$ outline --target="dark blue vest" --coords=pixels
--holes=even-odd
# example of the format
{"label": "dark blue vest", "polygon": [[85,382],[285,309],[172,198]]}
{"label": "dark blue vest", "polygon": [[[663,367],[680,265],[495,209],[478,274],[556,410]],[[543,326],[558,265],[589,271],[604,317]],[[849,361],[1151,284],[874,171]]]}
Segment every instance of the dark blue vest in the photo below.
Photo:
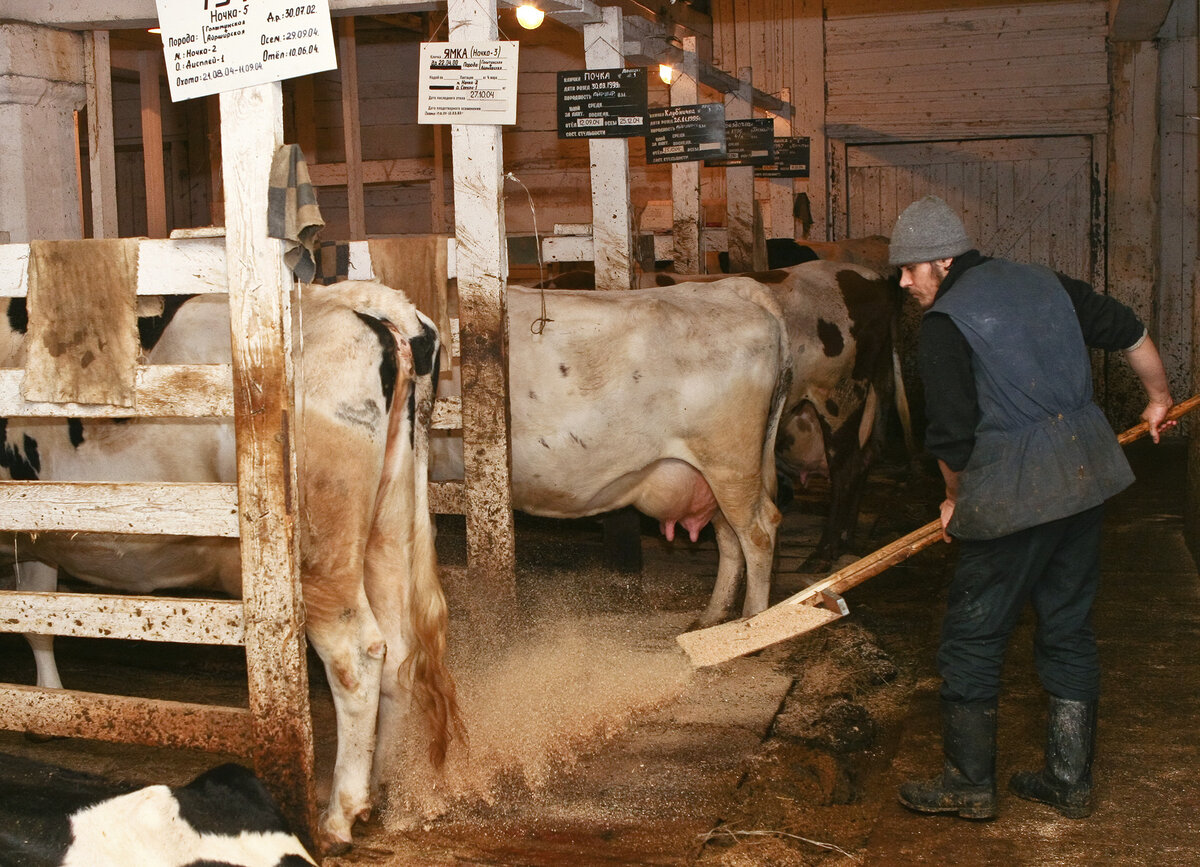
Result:
{"label": "dark blue vest", "polygon": [[951,535],[966,539],[989,539],[1078,513],[1099,504],[1131,484],[1134,476],[1105,416],[1093,401],[1090,360],[1071,300],[1054,273],[1046,268],[993,259],[967,270],[930,309],[950,316],[970,345],[981,416],[972,453],[960,478],[959,496],[949,528]]}

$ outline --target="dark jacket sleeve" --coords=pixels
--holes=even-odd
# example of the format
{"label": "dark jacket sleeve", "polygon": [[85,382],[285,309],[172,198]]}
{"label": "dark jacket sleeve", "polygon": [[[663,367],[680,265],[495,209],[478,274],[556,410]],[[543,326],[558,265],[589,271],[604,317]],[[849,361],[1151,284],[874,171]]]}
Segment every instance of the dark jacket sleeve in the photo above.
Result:
{"label": "dark jacket sleeve", "polygon": [[1109,296],[1098,293],[1087,283],[1059,273],[1057,276],[1070,297],[1078,318],[1085,342],[1089,347],[1109,351],[1123,350],[1131,347],[1139,341],[1145,332],[1145,326],[1128,306]]}
{"label": "dark jacket sleeve", "polygon": [[935,457],[944,461],[954,471],[961,471],[966,465],[974,445],[975,430],[979,420],[978,402],[969,345],[950,317],[944,314],[930,312],[922,318],[918,348],[918,366],[925,392],[926,420],[925,449]]}

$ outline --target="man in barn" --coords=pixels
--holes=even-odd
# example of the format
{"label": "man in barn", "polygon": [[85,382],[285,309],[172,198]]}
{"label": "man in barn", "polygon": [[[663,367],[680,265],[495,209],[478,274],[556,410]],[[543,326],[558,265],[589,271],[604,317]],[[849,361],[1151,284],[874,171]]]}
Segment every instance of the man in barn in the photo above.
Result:
{"label": "man in barn", "polygon": [[901,267],[901,284],[923,309],[918,354],[927,407],[926,450],[937,459],[946,485],[940,512],[944,539],[959,541],[959,557],[950,588],[937,658],[943,726],[944,768],[939,778],[904,783],[899,800],[915,811],[989,820],[996,815],[995,747],[997,699],[1004,649],[1027,600],[1037,616],[1034,644],[1036,670],[1050,701],[1043,768],[1013,775],[1008,786],[1020,797],[1048,804],[1064,816],[1081,819],[1091,813],[1092,766],[1099,687],[1098,653],[1089,617],[1098,584],[1103,503],[1133,482],[1133,474],[1107,420],[1093,400],[1088,347],[1122,351],[1146,391],[1148,403],[1142,415],[1156,444],[1172,402],[1162,360],[1146,329],[1128,307],[1048,268],[987,257],[975,250],[960,218],[943,200],[931,195],[913,203],[899,216],[890,240],[889,262]]}

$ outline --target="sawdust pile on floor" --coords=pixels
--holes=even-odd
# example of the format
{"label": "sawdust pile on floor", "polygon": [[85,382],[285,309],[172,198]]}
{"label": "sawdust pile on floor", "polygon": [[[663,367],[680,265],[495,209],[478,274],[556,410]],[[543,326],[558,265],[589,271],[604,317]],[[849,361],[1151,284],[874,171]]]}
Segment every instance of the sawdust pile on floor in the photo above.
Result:
{"label": "sawdust pile on floor", "polygon": [[686,627],[687,615],[671,614],[569,616],[561,612],[537,625],[523,624],[505,648],[466,640],[452,642],[452,661],[469,744],[453,744],[443,774],[436,775],[416,749],[396,758],[397,773],[387,793],[390,806],[383,822],[393,829],[406,828],[464,806],[502,807],[506,797],[541,788],[554,774],[565,773],[582,753],[627,728],[637,715],[666,705],[682,695],[694,671],[673,638]]}

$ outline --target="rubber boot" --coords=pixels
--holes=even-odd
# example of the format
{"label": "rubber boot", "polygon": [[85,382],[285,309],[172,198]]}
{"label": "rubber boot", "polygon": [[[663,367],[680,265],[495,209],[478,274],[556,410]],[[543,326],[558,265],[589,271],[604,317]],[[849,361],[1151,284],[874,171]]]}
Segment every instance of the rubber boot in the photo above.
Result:
{"label": "rubber boot", "polygon": [[1051,696],[1049,702],[1047,737],[1043,770],[1035,772],[1018,772],[1010,779],[1009,788],[1022,798],[1050,805],[1065,817],[1077,819],[1089,816],[1092,811],[1092,774],[1097,714],[1097,700],[1075,701]]}
{"label": "rubber boot", "polygon": [[992,819],[997,815],[995,771],[996,731],[996,702],[955,703],[942,701],[944,756],[944,768],[941,776],[928,781],[910,781],[900,786],[899,799],[904,806],[922,813],[954,813],[967,819]]}

